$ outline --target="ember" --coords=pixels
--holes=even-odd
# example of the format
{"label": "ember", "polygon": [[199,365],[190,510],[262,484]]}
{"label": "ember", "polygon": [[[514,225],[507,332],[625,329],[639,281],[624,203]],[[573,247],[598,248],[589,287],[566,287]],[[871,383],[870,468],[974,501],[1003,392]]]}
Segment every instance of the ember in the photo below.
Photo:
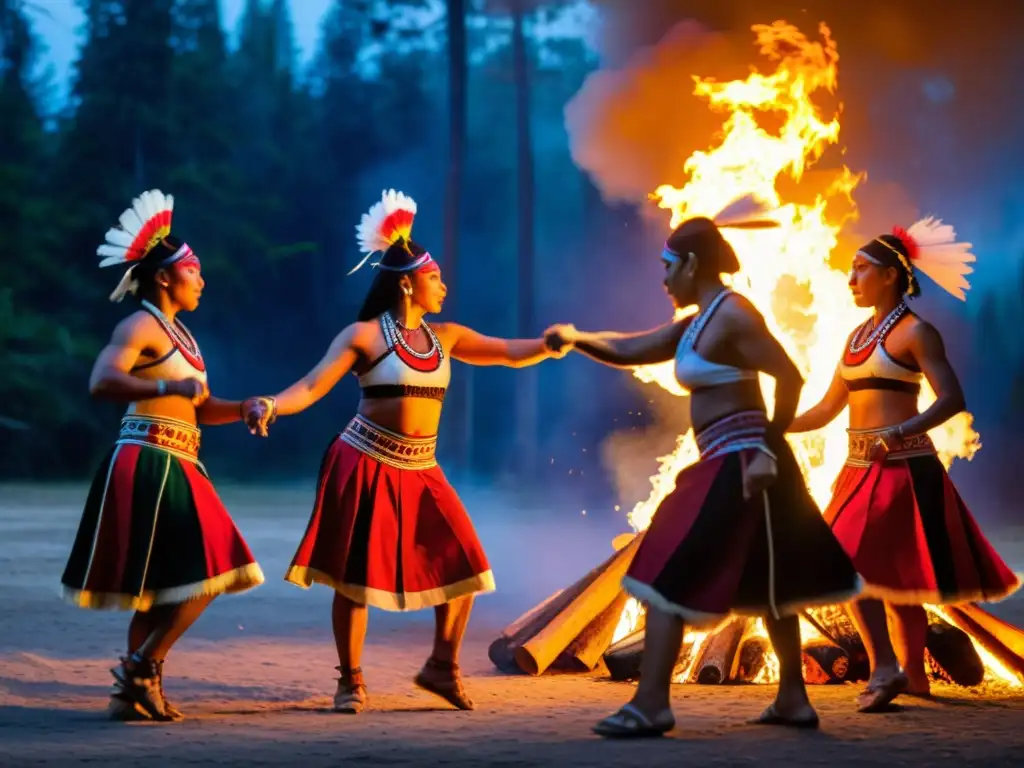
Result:
{"label": "ember", "polygon": [[[800,410],[814,403],[832,378],[837,352],[834,337],[817,329],[852,328],[864,320],[866,310],[855,307],[846,284],[846,274],[829,262],[843,223],[857,214],[850,194],[863,177],[841,165],[825,191],[806,204],[784,201],[775,184],[785,172],[795,183],[839,136],[839,118],[824,122],[811,98],[819,90],[835,92],[838,52],[826,26],[821,26],[822,43],[812,42],[790,24],[754,25],[757,47],[777,68],[769,75],[755,71],[743,81],[721,82],[695,77],[695,93],[707,98],[711,109],[725,113],[719,143],[707,151],[694,152],[684,166],[690,181],[681,189],[662,185],[652,197],[671,212],[670,228],[691,216],[710,215],[744,194],[752,194],[776,207],[777,230],[724,231],[743,265],[732,285],[759,309],[806,379]],[[693,437],[688,431],[652,479],[652,493],[628,514],[636,538],[619,537],[614,544],[617,552],[587,576],[517,620],[491,645],[491,659],[500,669],[538,674],[547,671],[591,671],[601,658],[614,679],[634,679],[643,647],[643,609],[621,591],[620,580],[660,501],[672,490],[676,475],[699,457]],[[990,679],[1024,687],[1024,633],[972,605],[930,609],[928,660],[934,676],[969,687]],[[687,629],[674,677],[679,682],[776,681],[778,664],[760,619],[730,618],[717,626]],[[804,675],[807,682],[828,683],[866,679],[868,665],[863,646],[845,607],[837,606],[805,613],[801,622],[804,645]],[[824,509],[847,452],[844,413],[823,430],[789,438],[814,498]],[[980,446],[969,414],[963,413],[930,434],[947,468],[955,457],[970,459]],[[675,379],[671,363],[634,369],[636,377],[685,397]],[[770,112],[779,126],[772,134],[762,128],[756,117]],[[770,408],[774,392],[771,378],[762,377],[762,387]],[[935,399],[926,382],[921,393],[922,410]]]}

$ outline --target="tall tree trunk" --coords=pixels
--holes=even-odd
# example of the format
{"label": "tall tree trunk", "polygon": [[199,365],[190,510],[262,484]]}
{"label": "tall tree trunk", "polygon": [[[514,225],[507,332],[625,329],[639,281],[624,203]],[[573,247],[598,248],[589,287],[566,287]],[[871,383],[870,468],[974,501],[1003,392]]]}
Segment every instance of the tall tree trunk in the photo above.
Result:
{"label": "tall tree trunk", "polygon": [[[446,196],[444,238],[445,279],[449,289],[448,312],[455,317],[460,285],[458,272],[459,262],[459,231],[461,219],[465,145],[467,126],[467,89],[468,67],[465,0],[447,0],[449,87],[449,153],[446,177]],[[471,367],[465,366],[463,378],[463,392],[451,402],[455,432],[461,436],[457,450],[461,467],[465,471],[470,469],[473,437],[472,398],[473,380]]]}
{"label": "tall tree trunk", "polygon": [[[526,338],[536,335],[535,318],[534,251],[534,174],[530,122],[530,92],[529,59],[524,26],[525,0],[514,0],[512,8],[513,29],[512,34],[512,55],[515,99],[517,194],[518,337]],[[523,382],[517,389],[518,397],[516,430],[517,453],[521,470],[529,472],[536,467],[536,446],[538,435],[538,370],[532,368],[522,372]]]}

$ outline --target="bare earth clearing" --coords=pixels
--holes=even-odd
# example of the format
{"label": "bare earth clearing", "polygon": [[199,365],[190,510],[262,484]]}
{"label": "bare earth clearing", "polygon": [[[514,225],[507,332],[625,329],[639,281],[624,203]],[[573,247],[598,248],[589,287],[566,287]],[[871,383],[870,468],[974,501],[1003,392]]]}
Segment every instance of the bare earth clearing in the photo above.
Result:
{"label": "bare earth clearing", "polygon": [[[330,592],[319,587],[304,592],[280,580],[307,519],[311,489],[222,489],[223,496],[264,568],[268,583],[249,594],[220,598],[168,659],[167,692],[190,719],[175,725],[110,723],[103,714],[111,679],[108,669],[123,650],[127,614],[86,612],[60,603],[56,589],[85,495],[83,487],[0,486],[0,590],[4,619],[0,627],[0,766],[103,764],[130,765],[452,765],[746,765],[750,764],[909,765],[1020,765],[1024,748],[1024,690],[936,688],[940,701],[905,700],[900,710],[884,715],[856,715],[853,686],[814,687],[810,690],[824,722],[820,733],[804,733],[746,725],[774,695],[770,686],[675,687],[677,730],[667,739],[628,743],[608,742],[590,734],[590,725],[628,699],[630,686],[582,677],[507,677],[496,672],[486,658],[486,646],[509,620],[608,556],[611,536],[625,529],[582,516],[566,501],[551,500],[546,510],[513,503],[482,490],[463,493],[495,568],[499,592],[479,600],[462,662],[479,709],[470,713],[455,712],[412,687],[411,679],[429,650],[432,616],[428,613],[401,615],[373,613],[365,662],[372,708],[358,718],[329,712],[336,661],[329,630]],[[1017,570],[1024,566],[1024,530],[989,532]],[[1002,618],[1024,624],[1024,597],[993,607]]]}

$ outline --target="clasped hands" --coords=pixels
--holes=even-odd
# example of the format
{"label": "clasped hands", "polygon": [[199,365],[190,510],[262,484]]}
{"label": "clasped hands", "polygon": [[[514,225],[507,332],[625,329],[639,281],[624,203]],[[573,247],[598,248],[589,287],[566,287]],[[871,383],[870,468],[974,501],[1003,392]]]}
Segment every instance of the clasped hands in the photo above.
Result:
{"label": "clasped hands", "polygon": [[579,333],[573,324],[555,324],[545,330],[543,337],[545,344],[550,351],[552,357],[557,359],[565,356],[573,347],[579,339]]}
{"label": "clasped hands", "polygon": [[250,397],[242,403],[240,407],[241,416],[251,434],[263,437],[267,437],[269,433],[269,425],[276,421],[277,411],[277,404],[275,398],[263,396]]}

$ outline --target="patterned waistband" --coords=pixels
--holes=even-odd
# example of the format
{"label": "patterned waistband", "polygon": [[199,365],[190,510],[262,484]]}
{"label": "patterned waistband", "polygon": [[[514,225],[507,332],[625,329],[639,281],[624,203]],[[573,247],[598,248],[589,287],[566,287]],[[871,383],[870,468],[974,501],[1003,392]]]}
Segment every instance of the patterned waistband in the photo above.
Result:
{"label": "patterned waistband", "polygon": [[[872,465],[871,456],[879,436],[886,430],[873,428],[872,430],[848,430],[849,444],[847,465],[864,467]],[[891,446],[886,457],[886,462],[894,462],[920,456],[934,455],[936,450],[931,438],[926,434],[905,437],[899,445]]]}
{"label": "patterned waistband", "polygon": [[361,416],[356,415],[341,434],[339,438],[376,461],[401,469],[414,470],[428,469],[436,466],[436,435],[427,437],[412,437],[393,432],[373,423]]}
{"label": "patterned waistband", "polygon": [[769,448],[766,441],[766,434],[769,423],[764,412],[755,410],[738,412],[719,419],[696,434],[696,441],[701,460],[709,459],[732,452],[747,450],[759,450],[774,457],[774,453]]}
{"label": "patterned waistband", "polygon": [[122,418],[117,444],[135,444],[158,448],[191,461],[197,461],[200,443],[200,430],[195,425],[170,418],[138,415],[129,415]]}

